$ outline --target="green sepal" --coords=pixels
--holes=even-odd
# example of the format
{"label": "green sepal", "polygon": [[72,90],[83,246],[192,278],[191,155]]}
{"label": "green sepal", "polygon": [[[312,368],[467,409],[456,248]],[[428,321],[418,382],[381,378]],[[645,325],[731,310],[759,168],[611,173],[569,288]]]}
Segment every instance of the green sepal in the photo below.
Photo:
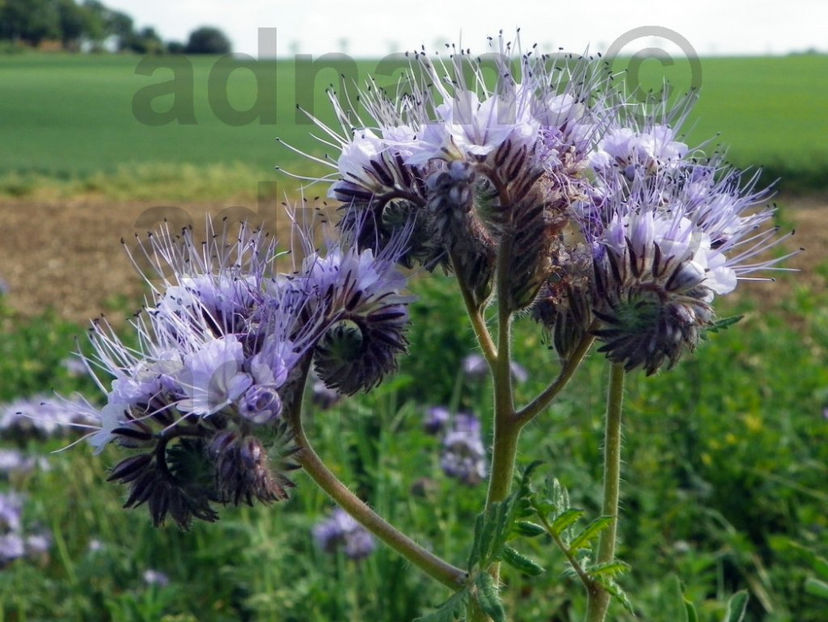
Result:
{"label": "green sepal", "polygon": [[537,576],[545,572],[545,569],[529,558],[509,546],[505,546],[502,552],[502,560],[514,568],[530,576]]}

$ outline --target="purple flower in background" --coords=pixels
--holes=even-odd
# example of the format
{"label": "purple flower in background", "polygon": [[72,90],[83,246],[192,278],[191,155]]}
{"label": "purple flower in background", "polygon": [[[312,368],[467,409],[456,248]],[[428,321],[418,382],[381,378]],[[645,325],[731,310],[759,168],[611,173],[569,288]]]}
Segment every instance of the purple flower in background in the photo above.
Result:
{"label": "purple flower in background", "polygon": [[482,432],[479,419],[470,413],[458,413],[454,418],[452,428],[446,433],[442,444],[441,467],[448,476],[457,479],[463,483],[471,486],[477,485],[487,477],[486,453],[482,438]]}
{"label": "purple flower in background", "polygon": [[331,408],[342,399],[343,395],[335,390],[329,389],[323,381],[319,379],[314,379],[311,389],[311,398],[314,404],[318,406],[321,410],[326,410]]}
{"label": "purple flower in background", "polygon": [[17,559],[25,556],[25,544],[22,536],[14,531],[0,536],[0,568]]}
{"label": "purple flower in background", "polygon": [[87,427],[95,422],[95,418],[89,413],[84,401],[79,398],[66,399],[42,394],[26,397],[0,405],[0,431],[5,436],[13,436],[23,438],[33,435],[42,437],[66,434],[74,428]]}
{"label": "purple flower in background", "polygon": [[[462,362],[462,367],[466,377],[473,381],[481,381],[487,379],[489,372],[489,368],[488,364],[483,356],[477,353],[473,353],[466,356]],[[519,383],[524,383],[528,378],[528,373],[525,368],[515,361],[511,361],[510,366],[513,379]]]}
{"label": "purple flower in background", "polygon": [[151,586],[162,587],[160,588],[167,587],[170,583],[170,579],[165,573],[152,569],[148,569],[143,572],[142,577],[146,585]]}
{"label": "purple flower in background", "polygon": [[372,553],[376,545],[372,535],[345,511],[340,508],[335,508],[328,519],[322,521],[313,527],[312,531],[314,539],[319,547],[328,553],[332,553],[343,546],[347,556],[351,559],[358,560],[368,556]]}
{"label": "purple flower in background", "polygon": [[27,556],[35,556],[47,554],[51,548],[52,544],[52,537],[50,533],[46,532],[41,532],[26,536],[24,544],[25,551]]}
{"label": "purple flower in background", "polygon": [[0,492],[0,532],[7,532],[5,531],[18,532],[22,529],[23,497],[17,493],[13,492],[5,493]]}
{"label": "purple flower in background", "polygon": [[451,417],[451,413],[446,407],[440,406],[437,406],[427,409],[424,420],[424,428],[427,434],[435,435],[441,432],[449,421]]}
{"label": "purple flower in background", "polygon": [[470,380],[478,381],[483,380],[486,378],[489,372],[489,367],[487,362],[483,356],[477,353],[473,353],[466,356],[462,362],[462,367],[465,374]]}
{"label": "purple flower in background", "polygon": [[0,474],[12,475],[19,474],[26,474],[38,468],[44,470],[48,470],[48,463],[45,458],[40,457],[28,456],[17,450],[0,448]]}

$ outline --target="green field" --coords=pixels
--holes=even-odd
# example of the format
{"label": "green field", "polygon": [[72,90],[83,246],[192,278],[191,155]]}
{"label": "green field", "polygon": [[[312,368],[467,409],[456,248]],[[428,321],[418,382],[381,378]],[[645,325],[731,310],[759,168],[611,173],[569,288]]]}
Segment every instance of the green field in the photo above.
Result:
{"label": "green field", "polygon": [[[89,190],[108,185],[99,175],[147,180],[183,177],[193,196],[215,196],[216,184],[230,195],[256,180],[270,179],[276,163],[305,173],[308,166],[275,142],[277,136],[299,147],[321,153],[321,147],[307,136],[312,126],[296,109],[297,102],[330,120],[330,108],[322,91],[327,85],[339,81],[338,72],[363,76],[386,71],[373,60],[332,68],[287,60],[257,63],[255,73],[249,69],[231,71],[211,57],[157,58],[159,69],[148,75],[137,75],[138,56],[90,56],[47,54],[23,54],[0,57],[0,174],[6,179],[5,190],[23,194],[45,180],[93,179]],[[828,118],[824,113],[828,97],[828,56],[811,55],[774,58],[702,58],[701,99],[691,119],[691,142],[699,142],[721,132],[720,140],[730,146],[729,157],[740,166],[765,165],[771,176],[782,176],[790,189],[820,189],[828,176]],[[186,72],[176,74],[181,90],[175,103],[188,123],[149,124],[140,122],[141,115],[157,120],[173,106],[173,95],[154,97],[151,112],[141,98],[173,78],[172,63],[182,63],[178,70],[190,68],[192,81]],[[227,118],[227,104],[240,111],[275,92],[275,97],[258,102],[266,116],[249,122]],[[660,87],[661,65],[649,60],[642,67],[642,86]],[[185,167],[213,165],[212,174],[226,177],[221,183],[199,187],[200,170]],[[681,88],[686,67],[679,63],[667,68],[669,77]],[[393,76],[379,76],[380,85],[392,84]],[[209,85],[213,84],[214,100],[210,102]],[[134,99],[140,114],[132,112]],[[186,101],[192,94],[192,108]]]}

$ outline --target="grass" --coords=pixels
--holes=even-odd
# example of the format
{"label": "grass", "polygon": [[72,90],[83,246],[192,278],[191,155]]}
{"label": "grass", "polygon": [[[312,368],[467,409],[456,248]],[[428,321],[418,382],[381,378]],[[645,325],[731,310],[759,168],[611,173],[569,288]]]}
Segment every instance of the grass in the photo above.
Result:
{"label": "grass", "polygon": [[[291,60],[261,62],[233,71],[213,57],[160,58],[143,61],[139,57],[122,55],[21,54],[0,56],[0,141],[7,146],[0,155],[0,193],[17,196],[49,191],[59,194],[103,193],[115,196],[151,194],[154,199],[255,196],[255,180],[273,180],[275,164],[308,175],[308,164],[274,141],[278,136],[299,148],[321,153],[320,145],[309,138],[310,122],[295,109],[298,103],[330,122],[330,107],[322,90],[331,83],[339,85],[339,72],[351,76],[382,72],[378,80],[384,87],[393,83],[392,72],[370,60],[332,67]],[[731,146],[729,155],[738,166],[766,165],[770,177],[784,176],[783,189],[803,190],[824,188],[828,166],[828,144],[815,138],[828,133],[822,102],[828,98],[828,84],[821,78],[828,70],[828,56],[806,55],[768,58],[702,58],[701,98],[691,121],[696,121],[690,140],[696,143],[722,132],[720,139]],[[665,70],[652,59],[642,66],[641,87],[659,88],[663,72],[681,89],[687,79],[687,66],[679,61]],[[253,107],[263,115],[249,123],[233,116],[228,104],[237,111]],[[170,108],[179,112],[182,120],[154,126]],[[135,73],[140,62],[158,62],[160,68],[145,75]],[[174,75],[181,90],[176,96],[146,89],[168,90]],[[179,178],[177,187],[169,180]]]}

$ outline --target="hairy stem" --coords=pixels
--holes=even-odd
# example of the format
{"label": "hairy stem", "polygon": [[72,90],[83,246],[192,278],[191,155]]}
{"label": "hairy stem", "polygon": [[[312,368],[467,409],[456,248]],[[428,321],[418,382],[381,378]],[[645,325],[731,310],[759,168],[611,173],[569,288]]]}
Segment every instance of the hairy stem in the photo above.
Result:
{"label": "hairy stem", "polygon": [[[600,564],[612,561],[614,557],[617,533],[619,492],[620,484],[621,423],[624,381],[625,372],[622,364],[611,364],[605,424],[603,494],[602,514],[612,519],[608,527],[601,533],[596,562]],[[609,605],[611,595],[596,584],[588,590],[588,601],[586,622],[604,622]]]}
{"label": "hairy stem", "polygon": [[525,424],[545,409],[558,394],[567,384],[579,367],[594,341],[594,337],[591,333],[592,327],[590,327],[581,339],[576,348],[565,363],[556,379],[534,400],[516,413],[516,418]]}
{"label": "hairy stem", "polygon": [[436,556],[413,541],[382,518],[352,492],[329,470],[316,453],[305,435],[299,417],[294,417],[293,422],[295,440],[300,448],[298,455],[298,461],[305,471],[330,497],[373,534],[427,574],[447,586],[455,590],[460,589],[467,581],[467,573]]}
{"label": "hairy stem", "polygon": [[480,310],[474,302],[474,298],[472,294],[457,268],[458,263],[455,258],[455,254],[453,250],[450,255],[454,270],[455,276],[465,304],[468,316],[483,354],[490,366],[494,365],[497,358],[497,349]]}

